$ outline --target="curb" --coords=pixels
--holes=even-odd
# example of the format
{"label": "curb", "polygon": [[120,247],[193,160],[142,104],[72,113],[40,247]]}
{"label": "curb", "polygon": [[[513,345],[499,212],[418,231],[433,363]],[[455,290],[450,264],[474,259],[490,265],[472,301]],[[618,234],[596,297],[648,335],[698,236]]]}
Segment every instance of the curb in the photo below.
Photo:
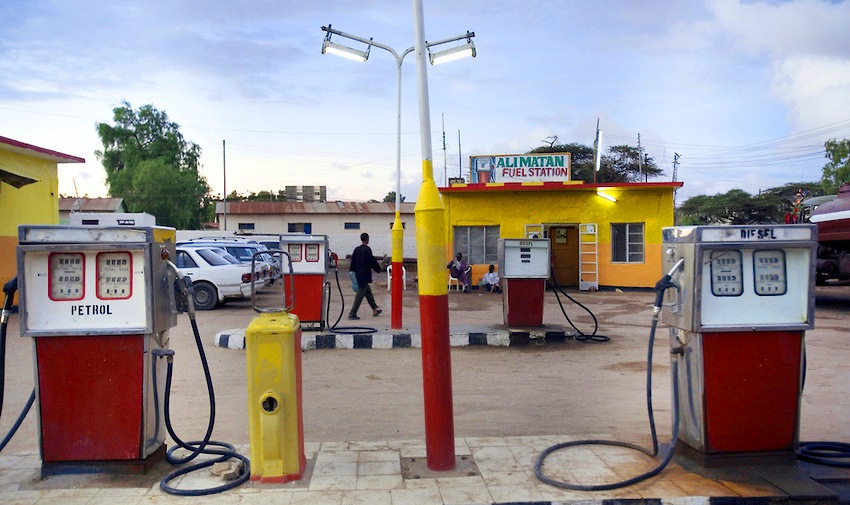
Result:
{"label": "curb", "polygon": [[[301,350],[336,349],[376,349],[421,348],[422,339],[420,333],[384,333],[362,334],[330,333],[324,334],[301,334]],[[514,347],[563,343],[571,336],[563,330],[508,330],[484,332],[471,332],[451,333],[450,338],[450,347],[485,346]],[[234,349],[245,349],[245,328],[221,331],[214,338],[214,344],[219,347]]]}

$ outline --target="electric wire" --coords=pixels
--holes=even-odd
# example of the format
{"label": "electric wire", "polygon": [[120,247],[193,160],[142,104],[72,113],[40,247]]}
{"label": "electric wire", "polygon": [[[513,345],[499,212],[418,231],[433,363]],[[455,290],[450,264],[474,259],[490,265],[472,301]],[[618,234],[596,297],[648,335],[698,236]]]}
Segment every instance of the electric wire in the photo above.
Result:
{"label": "electric wire", "polygon": [[[621,481],[612,483],[588,485],[574,484],[558,480],[543,474],[543,465],[547,457],[554,452],[565,448],[586,445],[603,445],[628,448],[641,452],[651,457],[655,457],[658,453],[658,444],[652,402],[652,367],[654,343],[660,309],[664,291],[673,285],[669,284],[671,274],[669,274],[656,285],[657,294],[656,299],[656,312],[653,317],[648,344],[647,358],[646,393],[647,409],[652,441],[652,450],[626,442],[595,439],[572,441],[556,444],[544,450],[537,459],[534,466],[535,474],[539,480],[553,486],[569,490],[586,491],[605,491],[629,486],[654,476],[661,472],[673,458],[678,437],[679,427],[678,396],[678,380],[673,379],[673,428],[669,450],[659,465],[649,471],[634,477]],[[675,378],[678,374],[678,355],[674,352],[671,367],[671,376]]]}
{"label": "electric wire", "polygon": [[[200,455],[211,455],[216,457],[187,466],[171,472],[161,479],[159,488],[170,494],[182,496],[203,496],[222,492],[239,486],[250,478],[250,460],[237,452],[233,445],[210,439],[214,426],[216,409],[214,389],[208,364],[195,317],[191,280],[184,278],[176,283],[186,294],[189,316],[194,338],[201,362],[207,388],[210,407],[208,426],[203,440],[186,442],[180,439],[173,429],[170,416],[170,402],[174,353],[170,350],[156,350],[154,360],[165,356],[168,362],[165,389],[164,412],[167,431],[176,445],[166,452],[166,458],[172,465],[181,465],[193,460]],[[168,483],[178,477],[229,459],[239,459],[244,463],[240,477],[223,485],[210,488],[192,489],[181,489],[169,486]],[[173,455],[179,448],[190,452],[183,458]],[[212,449],[208,446],[218,446],[224,449]]]}

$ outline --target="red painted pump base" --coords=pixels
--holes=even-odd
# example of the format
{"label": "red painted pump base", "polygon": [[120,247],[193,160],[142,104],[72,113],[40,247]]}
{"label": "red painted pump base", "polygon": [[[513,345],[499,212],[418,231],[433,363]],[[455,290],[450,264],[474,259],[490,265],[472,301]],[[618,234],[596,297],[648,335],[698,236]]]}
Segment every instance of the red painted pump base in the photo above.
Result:
{"label": "red painted pump base", "polygon": [[41,473],[42,478],[59,475],[69,475],[103,473],[110,474],[147,474],[150,469],[165,459],[166,447],[164,443],[153,453],[144,459],[123,460],[83,461],[62,461],[42,462]]}

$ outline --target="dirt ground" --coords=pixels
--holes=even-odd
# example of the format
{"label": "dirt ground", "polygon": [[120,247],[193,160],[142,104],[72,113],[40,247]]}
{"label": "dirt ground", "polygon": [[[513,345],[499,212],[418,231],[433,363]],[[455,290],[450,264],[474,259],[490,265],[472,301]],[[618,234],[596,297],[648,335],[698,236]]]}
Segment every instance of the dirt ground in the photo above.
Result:
{"label": "dirt ground", "polygon": [[[480,347],[452,348],[455,436],[509,436],[559,434],[583,437],[594,434],[642,444],[649,443],[645,389],[647,346],[654,294],[650,291],[568,292],[595,313],[599,323],[599,333],[611,337],[606,343],[568,341],[564,344],[521,347]],[[359,350],[312,350],[303,353],[303,398],[305,439],[309,442],[424,439],[421,349]],[[850,341],[847,330],[850,319],[850,286],[817,288],[816,329],[807,333],[808,369],[801,414],[801,440],[850,441],[850,400]],[[250,301],[232,302],[197,316],[214,381],[217,406],[215,439],[238,444],[247,443],[245,352],[211,345],[217,331],[246,327],[254,315]],[[188,318],[182,314],[171,335],[171,346],[176,352],[172,404],[172,421],[180,437],[191,439],[203,436],[209,410],[204,382]],[[18,315],[12,315],[8,333],[5,391],[0,433],[6,433],[23,406],[34,384],[30,339],[19,338]],[[502,323],[501,295],[476,292],[465,294],[453,291],[448,295],[452,328],[491,328]],[[668,329],[660,325],[654,348],[653,397],[660,440],[667,440],[671,431]],[[373,319],[367,306],[360,309],[361,322],[385,330],[390,325],[390,304],[385,278],[372,286],[384,313]],[[34,411],[5,451],[13,452],[38,450]],[[408,287],[403,296],[405,331],[417,332],[419,320],[416,288]],[[552,293],[546,293],[544,324],[568,326]],[[565,300],[570,319],[586,333],[592,330],[592,320],[584,311]],[[331,323],[340,312],[338,293],[334,292]],[[261,294],[258,301],[273,303],[275,292]],[[349,287],[345,295],[347,304],[354,298]]]}

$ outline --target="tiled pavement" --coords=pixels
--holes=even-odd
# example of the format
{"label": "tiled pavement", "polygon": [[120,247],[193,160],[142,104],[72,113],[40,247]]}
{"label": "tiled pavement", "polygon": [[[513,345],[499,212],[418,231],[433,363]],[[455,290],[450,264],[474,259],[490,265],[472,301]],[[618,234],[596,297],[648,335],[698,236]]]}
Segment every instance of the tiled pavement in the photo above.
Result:
{"label": "tiled pavement", "polygon": [[[535,477],[533,467],[537,457],[547,447],[571,438],[555,436],[456,438],[456,456],[473,460],[479,472],[470,471],[462,474],[404,475],[401,462],[408,458],[425,458],[426,450],[423,441],[347,442],[329,442],[306,445],[308,463],[303,480],[283,484],[250,483],[218,495],[201,497],[179,497],[166,494],[160,490],[158,481],[171,469],[165,462],[157,464],[147,476],[63,475],[40,479],[40,461],[37,454],[28,453],[0,456],[0,503],[7,505],[42,504],[128,505],[166,503],[320,505],[416,505],[518,503],[530,504],[585,503],[663,503],[689,505],[705,503],[766,503],[793,500],[793,504],[834,502],[838,496],[808,478],[801,469],[792,467],[740,468],[708,471],[678,457],[658,476],[630,487],[604,492],[579,492],[560,489],[541,482]],[[660,461],[628,449],[584,446],[555,452],[547,459],[544,469],[549,477],[581,484],[594,484],[619,481],[652,469]],[[219,486],[223,483],[206,469],[171,481],[172,486],[183,489]],[[237,448],[248,455],[248,445]]]}

